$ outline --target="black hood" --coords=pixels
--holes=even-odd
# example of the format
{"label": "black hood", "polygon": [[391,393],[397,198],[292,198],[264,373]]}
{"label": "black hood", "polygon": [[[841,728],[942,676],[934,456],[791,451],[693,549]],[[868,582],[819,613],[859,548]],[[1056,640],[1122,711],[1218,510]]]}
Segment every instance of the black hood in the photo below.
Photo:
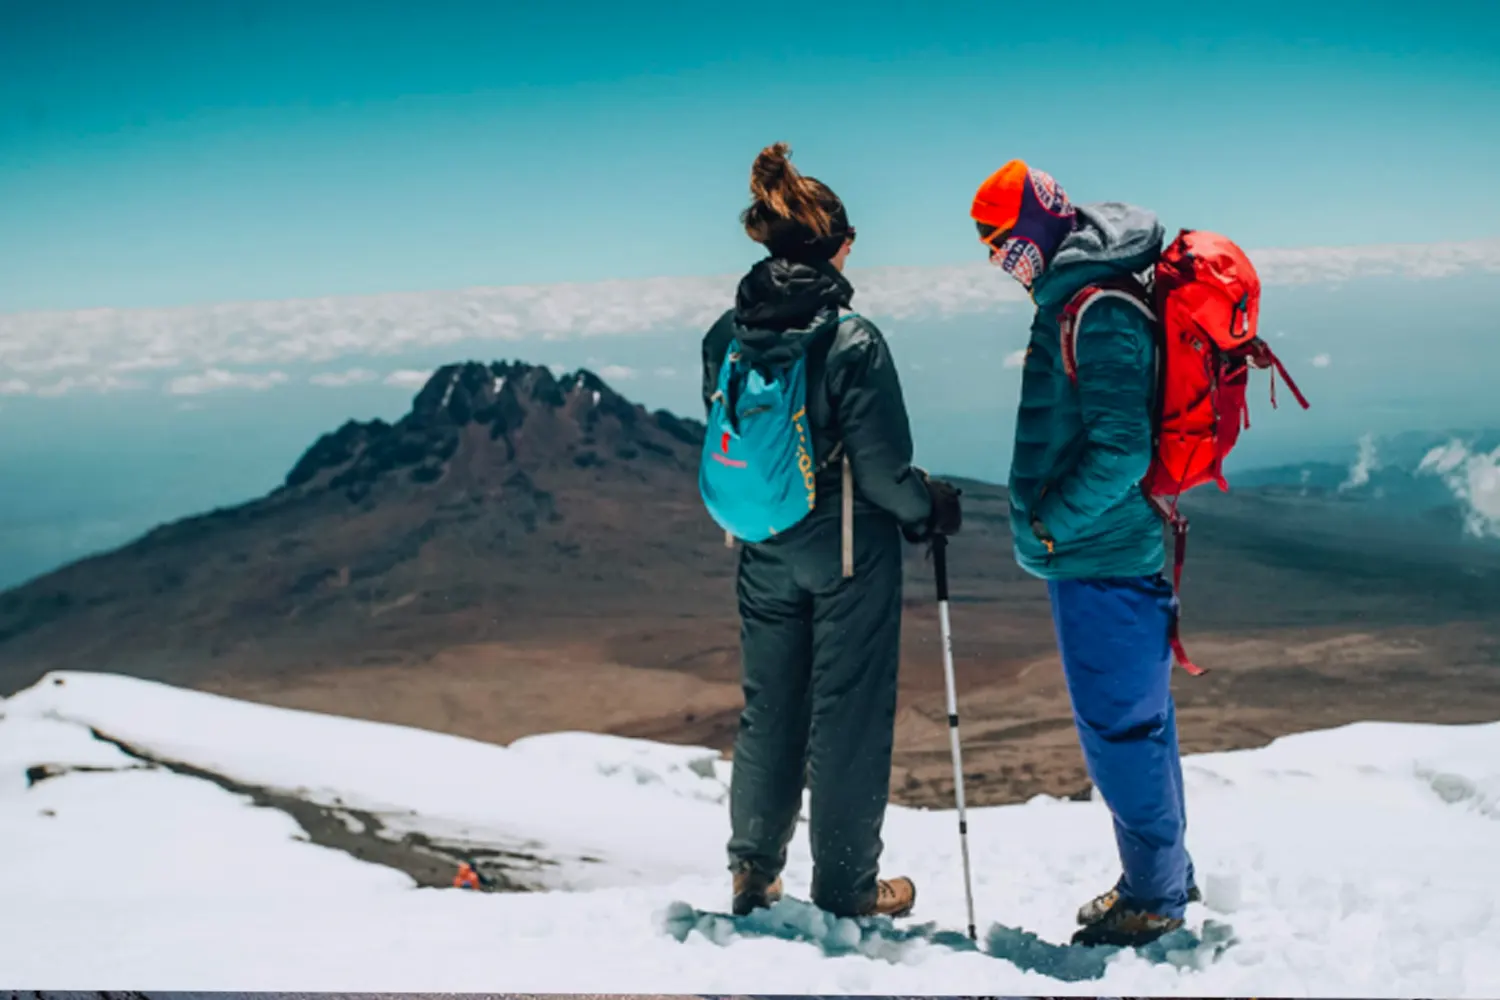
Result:
{"label": "black hood", "polygon": [[838,269],[828,262],[801,262],[773,256],[760,261],[743,278],[738,287],[734,316],[737,339],[747,360],[781,363],[793,360],[802,354],[809,339],[837,323],[840,309],[850,307],[854,288]]}

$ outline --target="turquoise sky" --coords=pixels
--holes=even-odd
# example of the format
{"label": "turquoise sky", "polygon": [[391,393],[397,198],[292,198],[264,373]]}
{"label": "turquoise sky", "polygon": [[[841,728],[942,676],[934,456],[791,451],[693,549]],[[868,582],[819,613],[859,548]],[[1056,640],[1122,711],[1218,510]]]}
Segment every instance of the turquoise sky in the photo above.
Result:
{"label": "turquoise sky", "polygon": [[736,223],[753,154],[771,140],[792,141],[799,165],[836,186],[860,229],[858,264],[949,264],[978,254],[965,213],[974,185],[1007,158],[1020,155],[1052,171],[1077,200],[1121,198],[1156,207],[1170,224],[1216,227],[1251,247],[1472,239],[1500,235],[1500,4],[1471,2],[1158,4],[862,3],[396,3],[379,0],[0,0],[0,311],[127,306],[738,271],[755,255]]}

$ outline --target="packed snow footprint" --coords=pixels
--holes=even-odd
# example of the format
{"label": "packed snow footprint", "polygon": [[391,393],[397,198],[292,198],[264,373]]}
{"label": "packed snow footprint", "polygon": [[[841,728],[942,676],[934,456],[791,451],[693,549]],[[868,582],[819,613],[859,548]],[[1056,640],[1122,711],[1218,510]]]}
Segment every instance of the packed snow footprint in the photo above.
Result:
{"label": "packed snow footprint", "polygon": [[[828,957],[858,955],[895,964],[910,961],[928,946],[960,952],[980,952],[1011,963],[1024,972],[1034,972],[1066,983],[1101,979],[1119,948],[1061,945],[1045,941],[1031,931],[994,924],[987,932],[982,946],[962,934],[930,923],[899,926],[889,918],[837,918],[808,903],[785,898],[768,908],[740,917],[700,910],[676,901],[658,916],[664,932],[682,943],[694,932],[718,945],[728,946],[737,938],[760,937],[811,944]],[[1184,969],[1204,969],[1234,942],[1232,927],[1211,920],[1205,923],[1202,938],[1184,928],[1134,951],[1145,960]]]}
{"label": "packed snow footprint", "polygon": [[[981,943],[967,941],[960,860],[952,813],[892,808],[885,830],[887,871],[912,875],[921,891],[912,919],[840,922],[804,903],[812,869],[804,832],[794,840],[786,876],[789,899],[750,918],[730,919],[724,793],[730,767],[712,751],[568,733],[499,747],[414,730],[274,709],[122,678],[58,674],[0,705],[0,892],[28,917],[0,943],[0,961],[18,987],[134,983],[181,989],[716,993],[1043,994],[1071,981],[1114,995],[1329,995],[1482,997],[1500,994],[1500,827],[1500,726],[1431,727],[1366,724],[1285,739],[1261,750],[1187,758],[1184,770],[1204,903],[1190,907],[1187,936],[1139,951],[1066,948],[1078,905],[1116,877],[1108,814],[1099,804],[1046,799],[969,814]],[[90,730],[235,781],[399,818],[403,829],[532,843],[563,870],[554,890],[511,894],[419,889],[401,872],[305,842],[291,817],[187,776],[149,768],[92,737]]]}

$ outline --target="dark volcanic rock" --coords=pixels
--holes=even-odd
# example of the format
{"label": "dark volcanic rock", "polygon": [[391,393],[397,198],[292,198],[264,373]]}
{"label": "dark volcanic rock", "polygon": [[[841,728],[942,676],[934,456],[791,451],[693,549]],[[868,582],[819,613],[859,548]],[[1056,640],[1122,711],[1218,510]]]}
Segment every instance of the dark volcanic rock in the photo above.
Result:
{"label": "dark volcanic rock", "polygon": [[530,384],[530,398],[535,401],[554,408],[561,408],[565,402],[564,394],[559,383],[546,368],[539,368],[527,373],[523,377],[523,384]]}
{"label": "dark volcanic rock", "polygon": [[660,411],[647,421],[644,410],[618,394],[595,373],[585,370],[557,378],[546,368],[518,362],[499,362],[489,365],[470,362],[439,368],[414,398],[411,412],[393,425],[377,420],[364,423],[351,421],[315,442],[289,472],[283,488],[340,491],[352,502],[363,503],[386,481],[401,475],[410,483],[427,487],[442,480],[470,425],[483,426],[495,452],[478,458],[488,463],[510,464],[521,460],[523,444],[536,444],[540,451],[529,456],[533,466],[559,457],[570,439],[584,441],[589,449],[571,459],[581,469],[603,464],[599,449],[605,446],[620,459],[637,458],[642,452],[673,457],[678,445],[701,442],[702,428]]}
{"label": "dark volcanic rock", "polygon": [[681,443],[696,447],[701,447],[706,431],[705,425],[701,422],[680,418],[666,410],[659,410],[653,415],[657,426],[670,436]]}
{"label": "dark volcanic rock", "polygon": [[384,421],[376,420],[368,423],[349,421],[336,431],[322,436],[307,450],[288,475],[284,483],[288,487],[296,487],[308,482],[324,470],[341,467],[350,461],[372,441],[389,433],[391,429]]}

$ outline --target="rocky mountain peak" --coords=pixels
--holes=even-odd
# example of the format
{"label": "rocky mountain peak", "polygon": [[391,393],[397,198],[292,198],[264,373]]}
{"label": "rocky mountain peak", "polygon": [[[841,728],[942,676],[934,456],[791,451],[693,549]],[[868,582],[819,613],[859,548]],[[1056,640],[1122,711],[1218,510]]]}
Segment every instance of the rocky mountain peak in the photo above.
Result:
{"label": "rocky mountain peak", "polygon": [[519,361],[484,363],[470,361],[440,367],[414,397],[410,412],[394,423],[350,421],[315,441],[287,475],[282,491],[342,490],[353,502],[364,500],[378,483],[403,478],[419,486],[440,482],[462,450],[482,466],[517,465],[528,471],[564,463],[584,468],[645,459],[684,465],[694,461],[704,433],[703,425],[659,410],[653,414],[620,395],[597,374],[586,369],[557,376],[546,367]]}

